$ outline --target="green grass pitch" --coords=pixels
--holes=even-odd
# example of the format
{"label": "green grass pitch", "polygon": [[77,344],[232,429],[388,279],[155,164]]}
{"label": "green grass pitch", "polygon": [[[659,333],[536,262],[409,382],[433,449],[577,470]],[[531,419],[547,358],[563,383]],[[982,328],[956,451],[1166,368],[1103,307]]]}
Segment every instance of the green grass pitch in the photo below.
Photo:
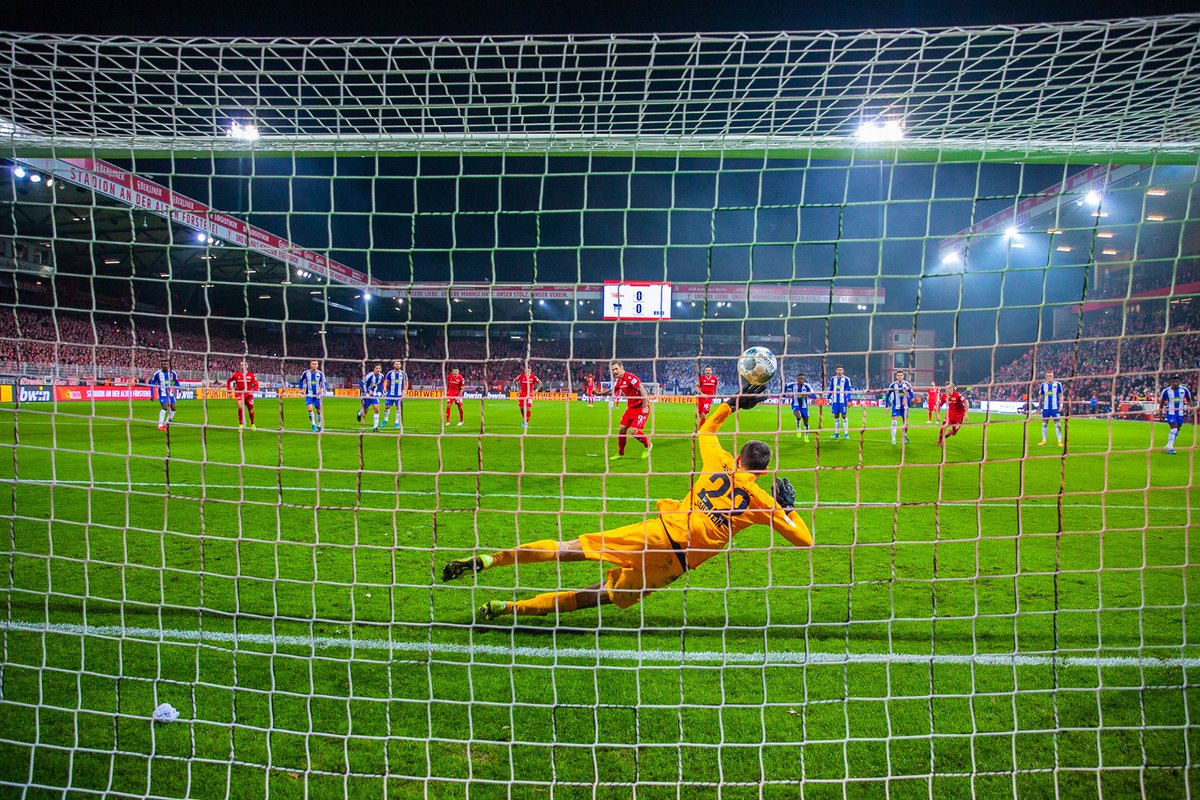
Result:
{"label": "green grass pitch", "polygon": [[[660,403],[653,415],[654,455],[609,464],[615,415],[605,405],[538,403],[530,432],[522,437],[515,402],[467,402],[467,423],[441,432],[438,401],[408,401],[405,432],[357,433],[353,400],[328,401],[328,432],[311,434],[300,401],[259,401],[257,432],[232,430],[232,402],[183,402],[168,437],[155,429],[156,404],[73,404],[0,408],[5,517],[0,720],[0,797],[152,796],[210,798],[679,798],[1178,797],[1197,790],[1200,661],[1197,569],[1194,428],[1186,428],[1174,457],[1161,453],[1166,426],[1072,418],[1066,450],[1037,446],[1039,420],[979,416],[942,451],[918,410],[907,448],[889,445],[885,411],[854,409],[852,439],[797,441],[788,410],[764,405],[728,424],[724,444],[750,434],[773,444],[776,468],[792,480],[817,546],[799,551],[763,528],[741,533],[730,551],[636,607],[526,620],[518,627],[473,625],[472,609],[483,601],[595,583],[602,569],[591,563],[496,570],[444,586],[433,575],[451,557],[628,523],[653,512],[655,498],[684,496],[693,471],[692,406]],[[151,723],[150,713],[162,701],[180,709],[179,722]]]}

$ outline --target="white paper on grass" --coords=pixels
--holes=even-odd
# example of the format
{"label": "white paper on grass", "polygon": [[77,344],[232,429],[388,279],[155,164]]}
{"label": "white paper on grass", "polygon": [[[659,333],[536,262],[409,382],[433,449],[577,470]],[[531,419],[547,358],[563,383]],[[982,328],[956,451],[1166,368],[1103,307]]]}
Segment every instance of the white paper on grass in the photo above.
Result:
{"label": "white paper on grass", "polygon": [[152,715],[153,720],[163,722],[169,722],[177,720],[179,716],[179,712],[174,707],[168,703],[161,703],[154,711]]}

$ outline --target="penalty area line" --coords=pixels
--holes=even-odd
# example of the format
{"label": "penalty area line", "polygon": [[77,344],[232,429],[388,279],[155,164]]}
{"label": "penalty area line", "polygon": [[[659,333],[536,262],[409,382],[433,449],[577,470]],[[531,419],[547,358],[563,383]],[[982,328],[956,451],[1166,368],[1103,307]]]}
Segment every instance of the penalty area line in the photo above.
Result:
{"label": "penalty area line", "polygon": [[1013,667],[1021,666],[1171,668],[1200,668],[1200,657],[1111,656],[992,653],[952,654],[794,652],[788,651],[688,651],[653,649],[610,649],[567,647],[541,647],[406,641],[368,638],[299,636],[139,627],[104,626],[0,620],[0,630],[16,632],[84,637],[127,639],[153,643],[248,645],[275,648],[303,648],[315,651],[333,649],[414,654],[427,656],[450,655],[552,660],[565,659],[601,662],[624,661],[673,664],[702,663],[796,666],[873,664],[938,664]]}

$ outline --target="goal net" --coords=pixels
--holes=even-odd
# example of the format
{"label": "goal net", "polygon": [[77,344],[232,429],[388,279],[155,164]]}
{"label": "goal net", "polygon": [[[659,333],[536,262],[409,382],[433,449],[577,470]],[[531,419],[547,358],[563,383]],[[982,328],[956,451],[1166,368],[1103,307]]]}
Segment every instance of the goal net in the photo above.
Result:
{"label": "goal net", "polygon": [[[1200,663],[1190,537],[1196,532],[1194,401],[1200,371],[1199,15],[1056,25],[792,34],[249,41],[0,34],[0,478],[7,498],[0,579],[0,795],[121,797],[795,797],[1191,796],[1192,675]],[[694,515],[711,496],[740,511],[728,466],[715,465],[696,428],[723,415],[718,401],[739,389],[736,356],[752,345],[778,356],[778,370],[758,407],[729,415],[716,440],[731,455],[751,440],[766,442],[772,457],[758,484],[788,479],[814,546],[757,524],[705,553],[685,536],[640,570],[641,556],[556,560],[580,536],[649,522],[698,485]],[[612,283],[654,287],[660,306],[614,309]],[[448,562],[529,547],[483,571],[444,574]],[[632,606],[590,586],[657,586]],[[696,394],[706,369],[717,379],[716,417]],[[693,529],[728,535],[734,515],[708,514]]]}

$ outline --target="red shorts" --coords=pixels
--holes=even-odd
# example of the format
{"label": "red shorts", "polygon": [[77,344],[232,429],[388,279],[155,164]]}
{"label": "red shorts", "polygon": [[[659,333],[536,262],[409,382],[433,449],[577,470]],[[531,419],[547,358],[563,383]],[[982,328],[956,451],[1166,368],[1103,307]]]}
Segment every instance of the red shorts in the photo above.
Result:
{"label": "red shorts", "polygon": [[960,425],[964,423],[965,419],[965,415],[957,415],[950,413],[947,417],[948,424],[953,425]]}
{"label": "red shorts", "polygon": [[253,394],[246,393],[244,394],[236,395],[236,398],[244,403],[247,408],[252,408],[254,404],[254,398]]}
{"label": "red shorts", "polygon": [[461,396],[448,396],[446,399],[447,406],[448,404],[455,403],[461,406],[463,401]]}
{"label": "red shorts", "polygon": [[523,398],[518,398],[519,408],[531,408],[533,399],[529,397],[521,397]]}
{"label": "red shorts", "polygon": [[710,412],[714,399],[713,397],[697,397],[697,413],[702,416],[706,415]]}
{"label": "red shorts", "polygon": [[627,408],[623,414],[620,421],[620,425],[633,429],[640,430],[644,429],[648,416],[649,410],[648,406],[644,405],[639,408]]}

